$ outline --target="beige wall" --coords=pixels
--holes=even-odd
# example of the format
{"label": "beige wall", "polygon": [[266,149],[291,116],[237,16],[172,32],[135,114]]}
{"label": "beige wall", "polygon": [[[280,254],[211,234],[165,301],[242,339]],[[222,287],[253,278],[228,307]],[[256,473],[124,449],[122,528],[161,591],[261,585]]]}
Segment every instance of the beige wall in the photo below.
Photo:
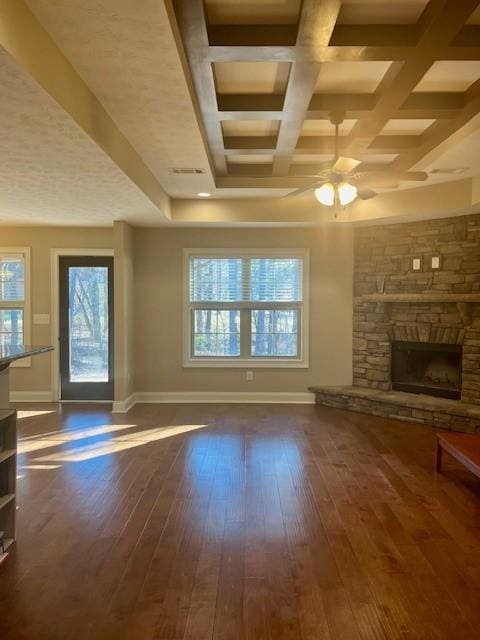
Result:
{"label": "beige wall", "polygon": [[[191,228],[147,229],[139,228],[135,230],[135,307],[136,311],[135,354],[135,390],[142,392],[234,391],[245,392],[305,392],[310,384],[351,384],[353,257],[352,228],[331,225],[323,228],[307,229],[247,229]],[[254,369],[254,382],[246,382],[245,369],[195,369],[182,367],[182,249],[199,247],[242,247],[311,248],[310,295],[310,369]]]}
{"label": "beige wall", "polygon": [[[231,391],[248,392],[305,392],[310,384],[349,384],[351,380],[353,237],[352,230],[342,225],[311,229],[130,228],[122,222],[114,229],[54,228],[0,228],[0,246],[31,246],[32,270],[32,313],[51,313],[51,281],[50,248],[115,248],[116,290],[116,325],[116,400],[122,400],[134,391],[146,392]],[[183,249],[198,247],[245,247],[310,248],[310,369],[254,369],[254,382],[245,381],[245,369],[202,369],[183,368],[182,337],[183,312],[182,305],[182,289]],[[50,391],[52,355],[42,355],[32,359],[30,368],[12,370],[12,391]],[[32,325],[32,342],[36,344],[51,343],[51,326]]]}
{"label": "beige wall", "polygon": [[[91,229],[81,228],[27,227],[0,227],[0,246],[27,246],[31,248],[31,289],[32,313],[51,314],[51,277],[50,248],[112,248],[112,229],[96,228]],[[31,366],[27,368],[11,368],[11,390],[16,391],[51,391],[51,372],[52,354],[38,355],[31,359]],[[51,325],[32,325],[32,344],[52,344]]]}
{"label": "beige wall", "polygon": [[115,401],[124,401],[133,391],[134,333],[134,319],[135,315],[134,298],[134,229],[125,222],[115,222],[113,231],[114,241],[114,298],[115,320]]}

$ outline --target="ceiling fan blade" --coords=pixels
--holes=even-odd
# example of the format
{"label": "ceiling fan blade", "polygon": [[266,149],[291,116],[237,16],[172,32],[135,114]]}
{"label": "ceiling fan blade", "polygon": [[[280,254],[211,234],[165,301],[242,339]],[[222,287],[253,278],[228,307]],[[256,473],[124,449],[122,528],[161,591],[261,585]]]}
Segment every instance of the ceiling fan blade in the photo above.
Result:
{"label": "ceiling fan blade", "polygon": [[324,179],[318,179],[318,178],[308,186],[301,188],[297,189],[286,195],[280,199],[284,199],[293,197],[298,196],[304,193],[312,190],[316,188],[317,185],[321,185],[324,181]]}
{"label": "ceiling fan blade", "polygon": [[344,157],[340,156],[335,162],[332,168],[332,172],[343,174],[348,174],[352,172],[357,166],[361,164],[361,161],[351,158]]}
{"label": "ceiling fan blade", "polygon": [[361,171],[354,175],[355,180],[360,182],[367,181],[371,182],[377,186],[382,186],[390,187],[393,183],[397,186],[400,181],[423,181],[427,179],[429,175],[425,172],[419,171],[408,171],[404,172],[400,171],[392,171],[387,170],[383,171]]}
{"label": "ceiling fan blade", "polygon": [[378,193],[372,189],[366,187],[364,188],[359,188],[357,192],[357,196],[361,199],[363,200],[367,200],[375,197],[379,194]]}
{"label": "ceiling fan blade", "polygon": [[428,173],[421,171],[415,171],[397,172],[393,171],[388,173],[389,177],[395,180],[400,181],[425,181],[428,177]]}

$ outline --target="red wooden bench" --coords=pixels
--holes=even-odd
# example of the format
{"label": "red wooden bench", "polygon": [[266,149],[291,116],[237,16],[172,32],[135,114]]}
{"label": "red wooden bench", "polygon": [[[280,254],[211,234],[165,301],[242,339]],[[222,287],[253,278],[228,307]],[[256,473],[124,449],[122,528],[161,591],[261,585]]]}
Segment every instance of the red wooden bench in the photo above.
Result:
{"label": "red wooden bench", "polygon": [[437,433],[436,463],[436,471],[441,473],[442,454],[444,450],[451,455],[478,477],[480,477],[480,435],[466,434],[450,432],[446,433]]}

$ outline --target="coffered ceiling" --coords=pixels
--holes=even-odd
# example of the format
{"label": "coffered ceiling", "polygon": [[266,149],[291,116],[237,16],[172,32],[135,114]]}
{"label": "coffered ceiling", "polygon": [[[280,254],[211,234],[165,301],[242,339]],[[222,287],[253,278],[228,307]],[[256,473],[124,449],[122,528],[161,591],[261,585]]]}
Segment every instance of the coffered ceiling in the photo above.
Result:
{"label": "coffered ceiling", "polygon": [[[350,207],[368,220],[396,204],[430,202],[426,216],[446,201],[445,190],[434,191],[438,183],[451,182],[452,204],[458,212],[479,202],[480,144],[480,0],[141,0],[0,0],[0,72],[2,76],[0,139],[3,172],[0,178],[0,223],[109,224],[112,219],[126,219],[138,224],[266,223],[295,223],[318,218],[319,206],[311,195],[281,200],[283,195],[312,184],[313,176],[332,163],[334,152],[332,114],[344,114],[339,129],[340,153],[362,161],[358,168],[381,195],[373,201]],[[208,202],[195,201],[198,191],[212,194]],[[84,169],[90,157],[92,171]]]}
{"label": "coffered ceiling", "polygon": [[[358,170],[369,176],[372,187],[390,183],[404,187],[427,177],[414,170],[417,164],[471,121],[480,108],[480,12],[477,0],[454,2],[434,0],[280,0],[261,0],[241,2],[222,0],[172,0],[191,71],[214,168],[217,187],[276,187],[279,183],[288,188],[303,187],[332,156],[334,147],[332,113],[343,113],[345,120],[340,129],[340,153],[362,161]],[[394,175],[403,179],[389,180]]]}

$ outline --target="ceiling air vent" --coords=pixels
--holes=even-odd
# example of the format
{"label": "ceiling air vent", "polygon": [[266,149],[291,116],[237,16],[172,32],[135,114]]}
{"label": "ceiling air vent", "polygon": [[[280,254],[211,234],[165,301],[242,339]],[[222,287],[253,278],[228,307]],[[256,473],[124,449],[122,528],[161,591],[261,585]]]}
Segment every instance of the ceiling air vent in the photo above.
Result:
{"label": "ceiling air vent", "polygon": [[182,168],[174,167],[169,170],[174,174],[183,174],[194,175],[205,174],[205,169],[197,168]]}

